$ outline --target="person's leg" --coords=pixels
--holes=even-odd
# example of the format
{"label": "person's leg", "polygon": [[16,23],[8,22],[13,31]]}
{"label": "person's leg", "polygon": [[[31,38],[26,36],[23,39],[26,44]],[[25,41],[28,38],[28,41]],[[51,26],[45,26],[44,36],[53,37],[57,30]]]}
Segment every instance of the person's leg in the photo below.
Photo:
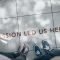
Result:
{"label": "person's leg", "polygon": [[20,55],[20,56],[15,59],[17,60],[26,60],[26,56],[24,55]]}
{"label": "person's leg", "polygon": [[1,54],[7,57],[11,58],[15,58],[19,56],[21,54],[12,52],[10,53],[0,52],[0,54]]}

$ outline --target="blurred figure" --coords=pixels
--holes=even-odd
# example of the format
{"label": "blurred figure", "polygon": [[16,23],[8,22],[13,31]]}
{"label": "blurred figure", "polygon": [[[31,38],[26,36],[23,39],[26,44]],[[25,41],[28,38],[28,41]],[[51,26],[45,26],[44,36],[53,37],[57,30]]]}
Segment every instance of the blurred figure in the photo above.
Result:
{"label": "blurred figure", "polygon": [[[1,56],[2,54],[1,60],[3,56],[3,58],[8,57],[5,59],[8,60],[7,58],[10,58],[12,60],[26,60],[26,56],[29,50],[29,48],[24,44],[22,48],[22,50],[20,50],[20,45],[19,47],[17,51],[18,52],[14,52],[6,53],[8,52],[4,53],[6,52],[0,52]],[[4,58],[3,60],[5,60]]]}
{"label": "blurred figure", "polygon": [[[35,54],[37,50],[38,51],[41,52],[38,56],[38,57],[33,60],[50,60],[55,57],[58,56],[60,56],[60,49],[54,49],[50,50],[50,46],[48,42],[43,40],[42,39],[42,44],[43,48],[42,49],[40,48],[36,45],[35,48]],[[37,52],[36,56],[38,54]],[[47,47],[48,47],[48,48],[47,49]]]}
{"label": "blurred figure", "polygon": [[36,55],[39,56],[43,55],[42,54],[41,49],[36,45],[33,46],[33,47]]}
{"label": "blurred figure", "polygon": [[50,50],[50,46],[48,42],[43,40],[42,39],[42,43],[43,49]]}

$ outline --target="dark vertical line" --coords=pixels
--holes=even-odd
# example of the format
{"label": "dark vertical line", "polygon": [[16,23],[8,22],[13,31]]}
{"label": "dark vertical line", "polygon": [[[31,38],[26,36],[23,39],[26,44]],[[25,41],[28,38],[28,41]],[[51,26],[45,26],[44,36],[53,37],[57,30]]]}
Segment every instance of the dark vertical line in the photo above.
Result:
{"label": "dark vertical line", "polygon": [[17,0],[16,1],[16,13],[17,17],[16,15],[18,27],[18,31],[19,33],[19,29],[18,18],[18,7],[17,9],[18,5]]}
{"label": "dark vertical line", "polygon": [[[16,12],[17,24],[18,22],[18,7],[17,9],[18,5],[17,0],[16,1]],[[19,30],[19,23],[18,25],[18,32]]]}
{"label": "dark vertical line", "polygon": [[[18,14],[18,5],[17,1],[19,0],[16,0],[16,15],[18,16],[16,16],[18,28],[18,33],[19,31],[19,24],[18,21],[19,23],[18,17],[19,19]],[[19,38],[19,43],[18,46],[20,43],[20,36],[18,36]]]}
{"label": "dark vertical line", "polygon": [[[51,10],[52,16],[53,28],[55,27],[54,22],[53,13],[52,8],[52,4],[51,0],[50,0],[51,6]],[[57,49],[57,44],[56,39],[55,30],[54,32],[55,42],[56,47]]]}

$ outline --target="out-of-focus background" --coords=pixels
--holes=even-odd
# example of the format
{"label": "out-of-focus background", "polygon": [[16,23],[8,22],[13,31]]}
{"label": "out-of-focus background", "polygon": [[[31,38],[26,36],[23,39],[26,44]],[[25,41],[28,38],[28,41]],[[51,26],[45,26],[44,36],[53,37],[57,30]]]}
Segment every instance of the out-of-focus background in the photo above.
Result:
{"label": "out-of-focus background", "polygon": [[38,32],[39,29],[47,28],[48,29],[48,33],[44,34],[41,34],[41,35],[37,33],[35,36],[25,36],[21,35],[23,36],[13,38],[10,40],[6,39],[8,40],[4,40],[0,39],[0,52],[16,52],[20,44],[22,47],[24,43],[28,45],[29,47],[30,52],[29,52],[27,56],[27,60],[33,60],[33,59],[35,56],[33,49],[34,42],[36,44],[41,48],[42,48],[42,46],[41,41],[44,40],[48,41],[51,47],[52,50],[54,48],[59,49],[60,47],[60,32],[54,32],[50,33],[49,30],[49,28],[57,27],[60,26],[60,0],[0,0],[0,34],[14,32],[22,32],[30,30],[36,30]]}

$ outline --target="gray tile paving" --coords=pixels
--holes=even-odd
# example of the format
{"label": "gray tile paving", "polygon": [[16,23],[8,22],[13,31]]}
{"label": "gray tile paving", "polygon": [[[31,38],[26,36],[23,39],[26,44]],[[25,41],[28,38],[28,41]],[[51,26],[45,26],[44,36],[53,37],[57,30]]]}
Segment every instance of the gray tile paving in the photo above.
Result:
{"label": "gray tile paving", "polygon": [[[34,29],[35,30],[36,28],[37,32],[39,28],[44,28],[44,27],[48,29],[51,28],[55,27],[56,26],[60,26],[60,0],[32,0],[34,1],[30,0],[1,0],[0,3],[0,35],[1,33],[12,32],[17,32],[15,31],[19,32],[22,31],[22,32],[26,30],[30,30]],[[54,34],[54,33],[50,33],[49,30],[47,34],[41,34],[43,35],[36,34],[36,36],[29,36],[25,37],[27,36],[22,36],[21,35],[20,40],[19,42],[19,38],[17,38],[17,37],[7,42],[9,43],[7,45],[2,43],[1,41],[0,44],[0,51],[3,51],[8,52],[6,51],[11,52],[11,51],[15,52],[16,51],[18,46],[20,41],[21,41],[24,45],[25,41],[29,47],[30,50],[33,50],[33,47],[34,43],[36,43],[40,48],[41,46],[41,42],[43,39],[47,40],[50,44],[51,48],[55,47],[56,46],[55,43],[55,37],[56,37],[57,48],[58,47],[60,47],[60,43],[59,39],[60,41],[59,35],[60,37],[60,33],[55,33],[55,36]],[[33,56],[34,58],[35,56],[33,51],[30,53],[29,51],[28,57],[30,57],[26,59],[28,60],[33,60]],[[7,43],[4,41],[3,41],[3,42]],[[53,22],[54,19],[54,24]],[[45,38],[42,38],[43,37]],[[36,41],[37,40],[39,41]]]}

